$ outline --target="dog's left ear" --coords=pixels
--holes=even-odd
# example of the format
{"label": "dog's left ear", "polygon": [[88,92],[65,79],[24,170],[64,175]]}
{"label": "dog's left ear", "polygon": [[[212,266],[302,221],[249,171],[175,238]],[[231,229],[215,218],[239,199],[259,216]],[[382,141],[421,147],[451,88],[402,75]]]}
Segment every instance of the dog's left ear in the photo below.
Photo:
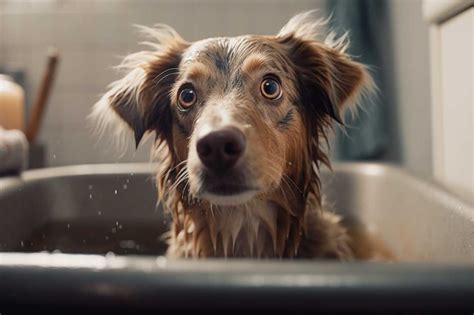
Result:
{"label": "dog's left ear", "polygon": [[123,123],[133,131],[136,145],[137,147],[145,132],[150,131],[156,131],[157,137],[163,140],[170,140],[172,130],[172,119],[170,107],[170,92],[177,76],[182,53],[189,44],[182,39],[171,27],[164,25],[157,25],[153,28],[140,27],[143,32],[155,41],[144,43],[154,48],[149,51],[143,51],[127,56],[118,68],[126,71],[126,75],[121,79],[111,84],[109,89],[94,106],[91,116],[97,120],[100,128],[110,127],[121,132]]}
{"label": "dog's left ear", "polygon": [[295,16],[284,26],[277,36],[277,40],[285,46],[290,58],[294,64],[299,82],[300,93],[305,107],[309,107],[311,112],[327,114],[340,123],[343,123],[342,115],[348,104],[356,104],[361,95],[373,89],[373,82],[364,65],[353,60],[345,53],[348,43],[346,34],[337,40],[332,32],[325,38],[321,38],[320,32],[324,32],[327,20],[317,19],[317,11],[310,11]]}

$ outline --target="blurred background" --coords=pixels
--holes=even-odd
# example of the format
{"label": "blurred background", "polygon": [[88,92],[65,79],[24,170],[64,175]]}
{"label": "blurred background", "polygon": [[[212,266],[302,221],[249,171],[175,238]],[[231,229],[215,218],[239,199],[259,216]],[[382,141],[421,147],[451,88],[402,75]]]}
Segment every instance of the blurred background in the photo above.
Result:
{"label": "blurred background", "polygon": [[[377,98],[354,120],[350,120],[347,135],[339,134],[332,147],[334,159],[383,161],[397,164],[417,174],[430,177],[436,174],[436,158],[433,144],[436,140],[436,123],[433,118],[430,60],[430,28],[433,22],[423,14],[424,3],[420,0],[362,0],[348,1],[326,0],[244,0],[240,1],[220,0],[95,0],[23,0],[0,0],[0,71],[13,77],[25,90],[25,122],[28,119],[46,67],[48,46],[57,48],[60,60],[35,143],[31,166],[40,167],[92,163],[149,161],[150,139],[135,152],[132,142],[124,154],[120,154],[111,144],[111,139],[106,135],[100,139],[95,136],[86,118],[92,106],[106,89],[107,84],[118,78],[112,67],[120,62],[122,56],[141,49],[137,44],[140,39],[132,24],[151,25],[155,23],[171,24],[188,42],[214,36],[230,36],[250,33],[259,34],[274,34],[296,13],[311,9],[320,9],[322,15],[333,14],[331,25],[339,34],[349,29],[353,43],[350,52],[356,59],[371,65],[380,92]],[[465,165],[462,186],[472,189],[472,135],[463,140],[468,146],[463,148]],[[468,118],[464,125],[472,124],[472,87],[469,104],[463,109]],[[471,128],[462,132],[469,134]]]}

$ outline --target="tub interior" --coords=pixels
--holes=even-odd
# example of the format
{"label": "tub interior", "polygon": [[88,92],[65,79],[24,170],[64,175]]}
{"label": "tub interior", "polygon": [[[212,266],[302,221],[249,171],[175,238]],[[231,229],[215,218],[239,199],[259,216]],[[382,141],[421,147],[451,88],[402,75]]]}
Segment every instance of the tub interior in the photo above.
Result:
{"label": "tub interior", "polygon": [[[89,254],[106,254],[110,252],[120,255],[163,255],[166,249],[165,235],[171,219],[157,202],[152,173],[153,168],[148,165],[125,164],[121,165],[94,165],[67,167],[26,172],[20,177],[0,180],[0,252],[36,252],[40,251]],[[375,164],[342,163],[334,165],[334,172],[325,171],[321,173],[326,202],[342,215],[360,223],[390,249],[398,261],[459,262],[474,262],[474,212],[472,203],[465,201],[434,184],[417,178],[395,167]]]}
{"label": "tub interior", "polygon": [[166,249],[166,243],[162,240],[168,224],[166,216],[156,201],[156,194],[152,176],[147,172],[138,173],[130,172],[119,174],[96,174],[92,172],[76,175],[68,174],[67,170],[57,176],[26,179],[28,174],[0,198],[0,207],[3,219],[0,223],[0,251],[35,252],[40,251],[89,254],[105,254],[109,252],[122,255],[161,255]]}

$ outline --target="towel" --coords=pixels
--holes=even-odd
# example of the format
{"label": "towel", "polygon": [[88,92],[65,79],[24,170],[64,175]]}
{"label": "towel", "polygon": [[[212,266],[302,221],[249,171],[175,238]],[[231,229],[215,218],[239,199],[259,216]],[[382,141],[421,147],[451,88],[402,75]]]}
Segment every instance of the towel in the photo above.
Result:
{"label": "towel", "polygon": [[28,142],[23,132],[19,130],[7,130],[0,127],[0,176],[10,174],[19,173],[27,167],[28,155]]}
{"label": "towel", "polygon": [[363,109],[359,111],[357,116],[353,118],[350,112],[345,118],[346,126],[345,132],[338,130],[335,152],[335,158],[341,160],[376,160],[385,154],[388,144],[388,132],[386,120],[387,110],[383,95],[385,90],[383,72],[381,68],[383,52],[381,48],[386,44],[387,0],[328,0],[327,8],[332,15],[331,26],[339,35],[349,30],[351,42],[348,52],[357,60],[368,65],[373,69],[372,74],[375,82],[381,92],[379,96],[366,103],[360,104]]}

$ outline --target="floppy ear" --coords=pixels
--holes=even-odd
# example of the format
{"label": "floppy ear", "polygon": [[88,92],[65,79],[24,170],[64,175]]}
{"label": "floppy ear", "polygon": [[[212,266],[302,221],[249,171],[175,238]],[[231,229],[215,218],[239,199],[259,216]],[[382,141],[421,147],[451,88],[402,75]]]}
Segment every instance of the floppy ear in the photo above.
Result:
{"label": "floppy ear", "polygon": [[317,19],[317,11],[310,11],[295,16],[285,25],[277,36],[277,40],[287,46],[289,57],[295,65],[296,72],[299,82],[303,105],[310,108],[310,112],[328,115],[340,123],[343,123],[342,115],[347,106],[352,103],[356,105],[361,95],[373,90],[374,86],[372,79],[365,66],[351,59],[345,52],[348,45],[347,33],[337,39],[332,31],[325,39],[321,38],[321,32],[324,32],[327,20]]}
{"label": "floppy ear", "polygon": [[[127,56],[117,68],[126,71],[126,75],[121,79],[112,83],[109,89],[94,106],[92,116],[99,120],[100,128],[113,124],[117,115],[134,133],[135,142],[137,147],[144,134],[148,131],[157,131],[157,137],[164,139],[170,139],[172,119],[170,105],[170,92],[177,75],[177,71],[183,51],[188,45],[173,29],[165,25],[157,25],[153,28],[141,27],[142,32],[153,38],[156,42],[144,42],[154,50],[149,51],[143,51]],[[121,126],[110,126],[115,129]]]}

